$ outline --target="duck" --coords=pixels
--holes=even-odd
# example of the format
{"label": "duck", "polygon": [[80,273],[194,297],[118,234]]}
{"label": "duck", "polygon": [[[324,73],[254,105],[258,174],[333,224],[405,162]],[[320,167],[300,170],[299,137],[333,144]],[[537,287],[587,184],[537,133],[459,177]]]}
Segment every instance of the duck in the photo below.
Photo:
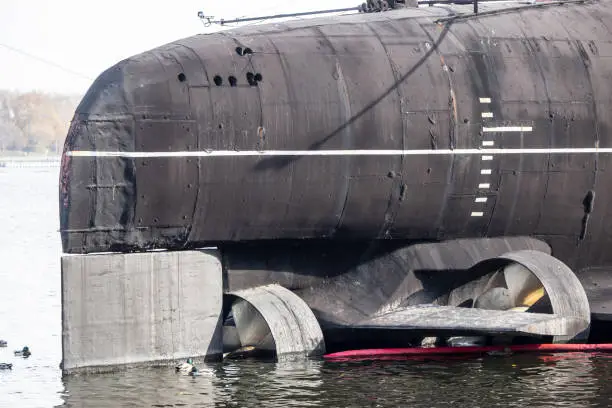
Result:
{"label": "duck", "polygon": [[200,373],[196,366],[192,366],[191,370],[189,371],[188,375],[192,376],[196,376],[200,375]]}
{"label": "duck", "polygon": [[8,363],[0,363],[0,370],[11,370],[12,368],[12,364]]}
{"label": "duck", "polygon": [[181,364],[179,364],[175,367],[176,371],[176,372],[180,372],[189,374],[195,367],[194,367],[192,358],[188,358],[186,361]]}
{"label": "duck", "polygon": [[29,357],[31,354],[31,353],[28,346],[24,346],[22,350],[17,350],[14,352],[15,356],[22,356],[25,358]]}
{"label": "duck", "polygon": [[4,340],[0,340],[0,347],[7,347],[7,341]]}

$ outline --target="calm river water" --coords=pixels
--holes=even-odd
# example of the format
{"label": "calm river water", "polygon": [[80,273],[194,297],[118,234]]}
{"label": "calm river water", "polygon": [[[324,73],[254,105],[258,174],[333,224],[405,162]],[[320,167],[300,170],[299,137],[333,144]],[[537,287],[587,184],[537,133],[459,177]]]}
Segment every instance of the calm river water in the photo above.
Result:
{"label": "calm river water", "polygon": [[[8,348],[0,348],[0,362],[14,363],[13,371],[0,371],[0,407],[208,407],[396,407],[558,407],[612,406],[612,355],[571,354],[474,358],[451,360],[421,360],[336,363],[313,361],[298,363],[281,363],[254,361],[236,361],[202,366],[202,375],[194,378],[177,375],[168,368],[136,370],[115,374],[90,375],[62,378],[59,368],[61,357],[60,260],[61,249],[58,231],[57,198],[58,169],[6,169],[0,169],[0,338],[9,341]],[[12,351],[25,345],[32,349],[32,356],[26,360],[14,357]]]}

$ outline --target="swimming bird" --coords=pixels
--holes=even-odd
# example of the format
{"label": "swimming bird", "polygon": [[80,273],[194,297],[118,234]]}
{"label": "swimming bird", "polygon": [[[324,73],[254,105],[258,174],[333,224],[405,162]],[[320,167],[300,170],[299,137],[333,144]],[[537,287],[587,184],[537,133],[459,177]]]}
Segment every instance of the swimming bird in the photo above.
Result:
{"label": "swimming bird", "polygon": [[193,365],[191,369],[188,374],[188,375],[192,376],[196,376],[200,375],[200,373],[198,369],[194,366]]}
{"label": "swimming bird", "polygon": [[193,360],[189,357],[185,363],[179,364],[175,367],[177,373],[178,372],[187,373],[187,374],[191,372],[193,368],[195,368],[193,364]]}
{"label": "swimming bird", "polygon": [[22,356],[25,358],[29,357],[31,354],[31,353],[28,346],[24,346],[22,350],[17,350],[14,352],[15,356]]}
{"label": "swimming bird", "polygon": [[7,341],[4,340],[0,340],[0,347],[7,347]]}
{"label": "swimming bird", "polygon": [[11,370],[12,368],[12,364],[8,363],[0,363],[0,370],[2,370],[6,369]]}

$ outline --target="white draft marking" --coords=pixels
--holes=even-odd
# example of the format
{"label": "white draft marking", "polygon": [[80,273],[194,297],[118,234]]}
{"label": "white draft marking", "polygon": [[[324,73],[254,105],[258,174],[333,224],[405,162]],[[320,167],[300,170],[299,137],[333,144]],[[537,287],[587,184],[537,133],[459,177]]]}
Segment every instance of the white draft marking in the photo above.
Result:
{"label": "white draft marking", "polygon": [[498,126],[496,127],[483,127],[483,132],[487,133],[494,132],[531,132],[534,128],[530,126]]}
{"label": "white draft marking", "polygon": [[[485,150],[494,150],[490,148],[494,146],[494,140],[485,140],[481,142],[483,147],[490,147]],[[485,132],[489,132],[493,129],[500,131],[506,131],[500,129],[507,129],[509,128],[495,127],[485,127],[483,124],[482,129],[483,133]],[[479,171],[481,175],[492,175],[492,168],[483,168]],[[484,119],[489,118],[493,118],[493,112],[483,111],[480,116]],[[471,211],[471,217],[484,217],[484,212],[482,211]],[[487,197],[475,197],[474,203],[487,203]],[[488,161],[492,161],[494,155],[482,155],[481,158],[482,162]],[[490,183],[481,183],[477,185],[479,189],[490,189]],[[480,98],[480,103],[491,103],[491,98]],[[505,151],[504,149],[494,149],[499,150]],[[484,162],[482,166],[485,166]]]}
{"label": "white draft marking", "polygon": [[[257,156],[263,157],[274,156],[394,156],[463,155],[477,155],[486,154],[490,155],[533,154],[612,154],[612,148],[517,148],[513,149],[495,148],[444,149],[386,150],[285,150],[259,151],[254,150],[246,151],[225,150],[209,151],[148,152],[104,151],[70,151],[65,154],[72,157],[99,157],[142,158],[199,157],[234,157]],[[492,146],[494,141],[484,141],[482,145]]]}

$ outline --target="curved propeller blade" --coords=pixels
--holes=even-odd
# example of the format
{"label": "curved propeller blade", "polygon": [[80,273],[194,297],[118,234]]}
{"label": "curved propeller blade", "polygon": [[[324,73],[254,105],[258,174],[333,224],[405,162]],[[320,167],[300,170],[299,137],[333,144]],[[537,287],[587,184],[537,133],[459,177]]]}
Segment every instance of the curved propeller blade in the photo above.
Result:
{"label": "curved propeller blade", "polygon": [[513,301],[513,307],[518,307],[531,306],[544,295],[544,289],[541,283],[534,274],[521,264],[515,263],[511,263],[504,268],[504,275],[509,294]]}

